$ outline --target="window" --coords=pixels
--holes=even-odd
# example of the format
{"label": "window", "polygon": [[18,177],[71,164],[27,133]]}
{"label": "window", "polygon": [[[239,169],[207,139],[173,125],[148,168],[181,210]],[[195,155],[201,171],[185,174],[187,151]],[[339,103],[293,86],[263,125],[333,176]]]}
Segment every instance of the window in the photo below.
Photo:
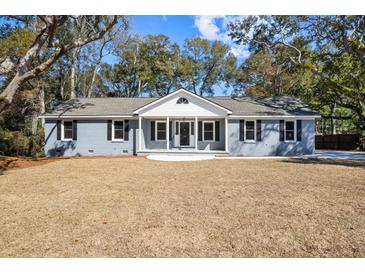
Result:
{"label": "window", "polygon": [[245,140],[248,141],[255,141],[255,121],[245,121]]}
{"label": "window", "polygon": [[156,140],[161,140],[159,141],[166,140],[166,122],[158,121],[156,121]]}
{"label": "window", "polygon": [[295,135],[294,129],[295,131],[295,125],[294,121],[286,121],[285,124],[285,140],[288,141],[294,141],[295,139],[295,137],[294,133]]}
{"label": "window", "polygon": [[215,136],[214,127],[214,121],[204,121],[203,124],[203,141],[214,141],[214,134]]}
{"label": "window", "polygon": [[187,104],[190,102],[184,97],[180,97],[177,101],[176,103],[179,104]]}
{"label": "window", "polygon": [[72,140],[73,138],[73,122],[71,121],[63,121],[63,138],[61,139],[66,140]]}
{"label": "window", "polygon": [[113,140],[123,140],[124,138],[124,121],[113,121]]}
{"label": "window", "polygon": [[175,134],[178,135],[179,135],[179,123],[180,122],[176,121],[175,126]]}

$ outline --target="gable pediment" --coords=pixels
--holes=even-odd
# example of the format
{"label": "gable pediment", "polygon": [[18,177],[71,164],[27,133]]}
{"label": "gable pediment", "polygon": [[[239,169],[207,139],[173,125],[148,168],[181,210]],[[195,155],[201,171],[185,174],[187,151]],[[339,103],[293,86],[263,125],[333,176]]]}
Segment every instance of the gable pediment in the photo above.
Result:
{"label": "gable pediment", "polygon": [[224,108],[202,97],[200,97],[185,90],[179,90],[159,99],[150,104],[143,107],[134,112],[145,117],[157,117],[161,116],[182,117],[192,117],[196,116],[211,117],[224,116],[230,113],[230,110]]}

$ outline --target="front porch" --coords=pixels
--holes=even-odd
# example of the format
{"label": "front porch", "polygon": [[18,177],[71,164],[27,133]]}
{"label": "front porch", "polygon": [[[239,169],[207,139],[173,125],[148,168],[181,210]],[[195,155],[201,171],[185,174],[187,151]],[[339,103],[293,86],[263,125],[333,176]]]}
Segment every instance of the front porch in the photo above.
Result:
{"label": "front porch", "polygon": [[142,156],[154,154],[175,155],[212,155],[227,156],[229,155],[226,151],[222,150],[200,150],[196,151],[195,148],[190,149],[188,148],[178,149],[180,148],[172,148],[168,150],[166,149],[156,149],[146,150],[138,152],[138,155]]}
{"label": "front porch", "polygon": [[218,117],[214,118],[210,117],[168,117],[139,117],[138,144],[138,148],[137,153],[140,155],[154,153],[176,153],[195,154],[199,153],[204,154],[224,154],[228,153],[228,121],[226,117]]}
{"label": "front porch", "polygon": [[224,152],[228,153],[228,117],[231,113],[231,111],[206,99],[182,89],[161,98],[134,111],[134,114],[138,115],[139,122],[138,141],[138,146],[137,153],[152,152],[161,151],[165,153],[182,151],[191,153],[212,152]]}

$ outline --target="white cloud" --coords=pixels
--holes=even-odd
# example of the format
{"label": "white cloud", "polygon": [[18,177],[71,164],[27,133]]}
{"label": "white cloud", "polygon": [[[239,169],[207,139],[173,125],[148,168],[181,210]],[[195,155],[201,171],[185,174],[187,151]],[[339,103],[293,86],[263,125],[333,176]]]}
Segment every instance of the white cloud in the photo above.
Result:
{"label": "white cloud", "polygon": [[220,18],[217,16],[197,16],[196,15],[194,24],[198,29],[202,36],[203,37],[209,40],[220,40],[220,29],[216,24],[216,19]]}
{"label": "white cloud", "polygon": [[194,25],[199,31],[201,35],[201,37],[212,41],[216,41],[215,40],[223,42],[231,48],[231,52],[239,59],[246,59],[250,54],[246,46],[240,45],[235,44],[228,35],[229,32],[227,28],[227,23],[233,22],[237,20],[242,19],[242,16],[195,16]]}

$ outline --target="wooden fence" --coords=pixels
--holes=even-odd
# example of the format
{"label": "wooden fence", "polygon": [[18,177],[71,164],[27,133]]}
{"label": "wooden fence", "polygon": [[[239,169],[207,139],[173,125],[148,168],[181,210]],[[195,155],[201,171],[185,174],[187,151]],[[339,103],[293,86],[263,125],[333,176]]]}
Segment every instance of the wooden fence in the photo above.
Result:
{"label": "wooden fence", "polygon": [[358,134],[337,134],[335,135],[316,135],[315,138],[315,148],[318,149],[324,149],[345,150],[351,150],[364,149],[363,144],[361,144],[361,136]]}

